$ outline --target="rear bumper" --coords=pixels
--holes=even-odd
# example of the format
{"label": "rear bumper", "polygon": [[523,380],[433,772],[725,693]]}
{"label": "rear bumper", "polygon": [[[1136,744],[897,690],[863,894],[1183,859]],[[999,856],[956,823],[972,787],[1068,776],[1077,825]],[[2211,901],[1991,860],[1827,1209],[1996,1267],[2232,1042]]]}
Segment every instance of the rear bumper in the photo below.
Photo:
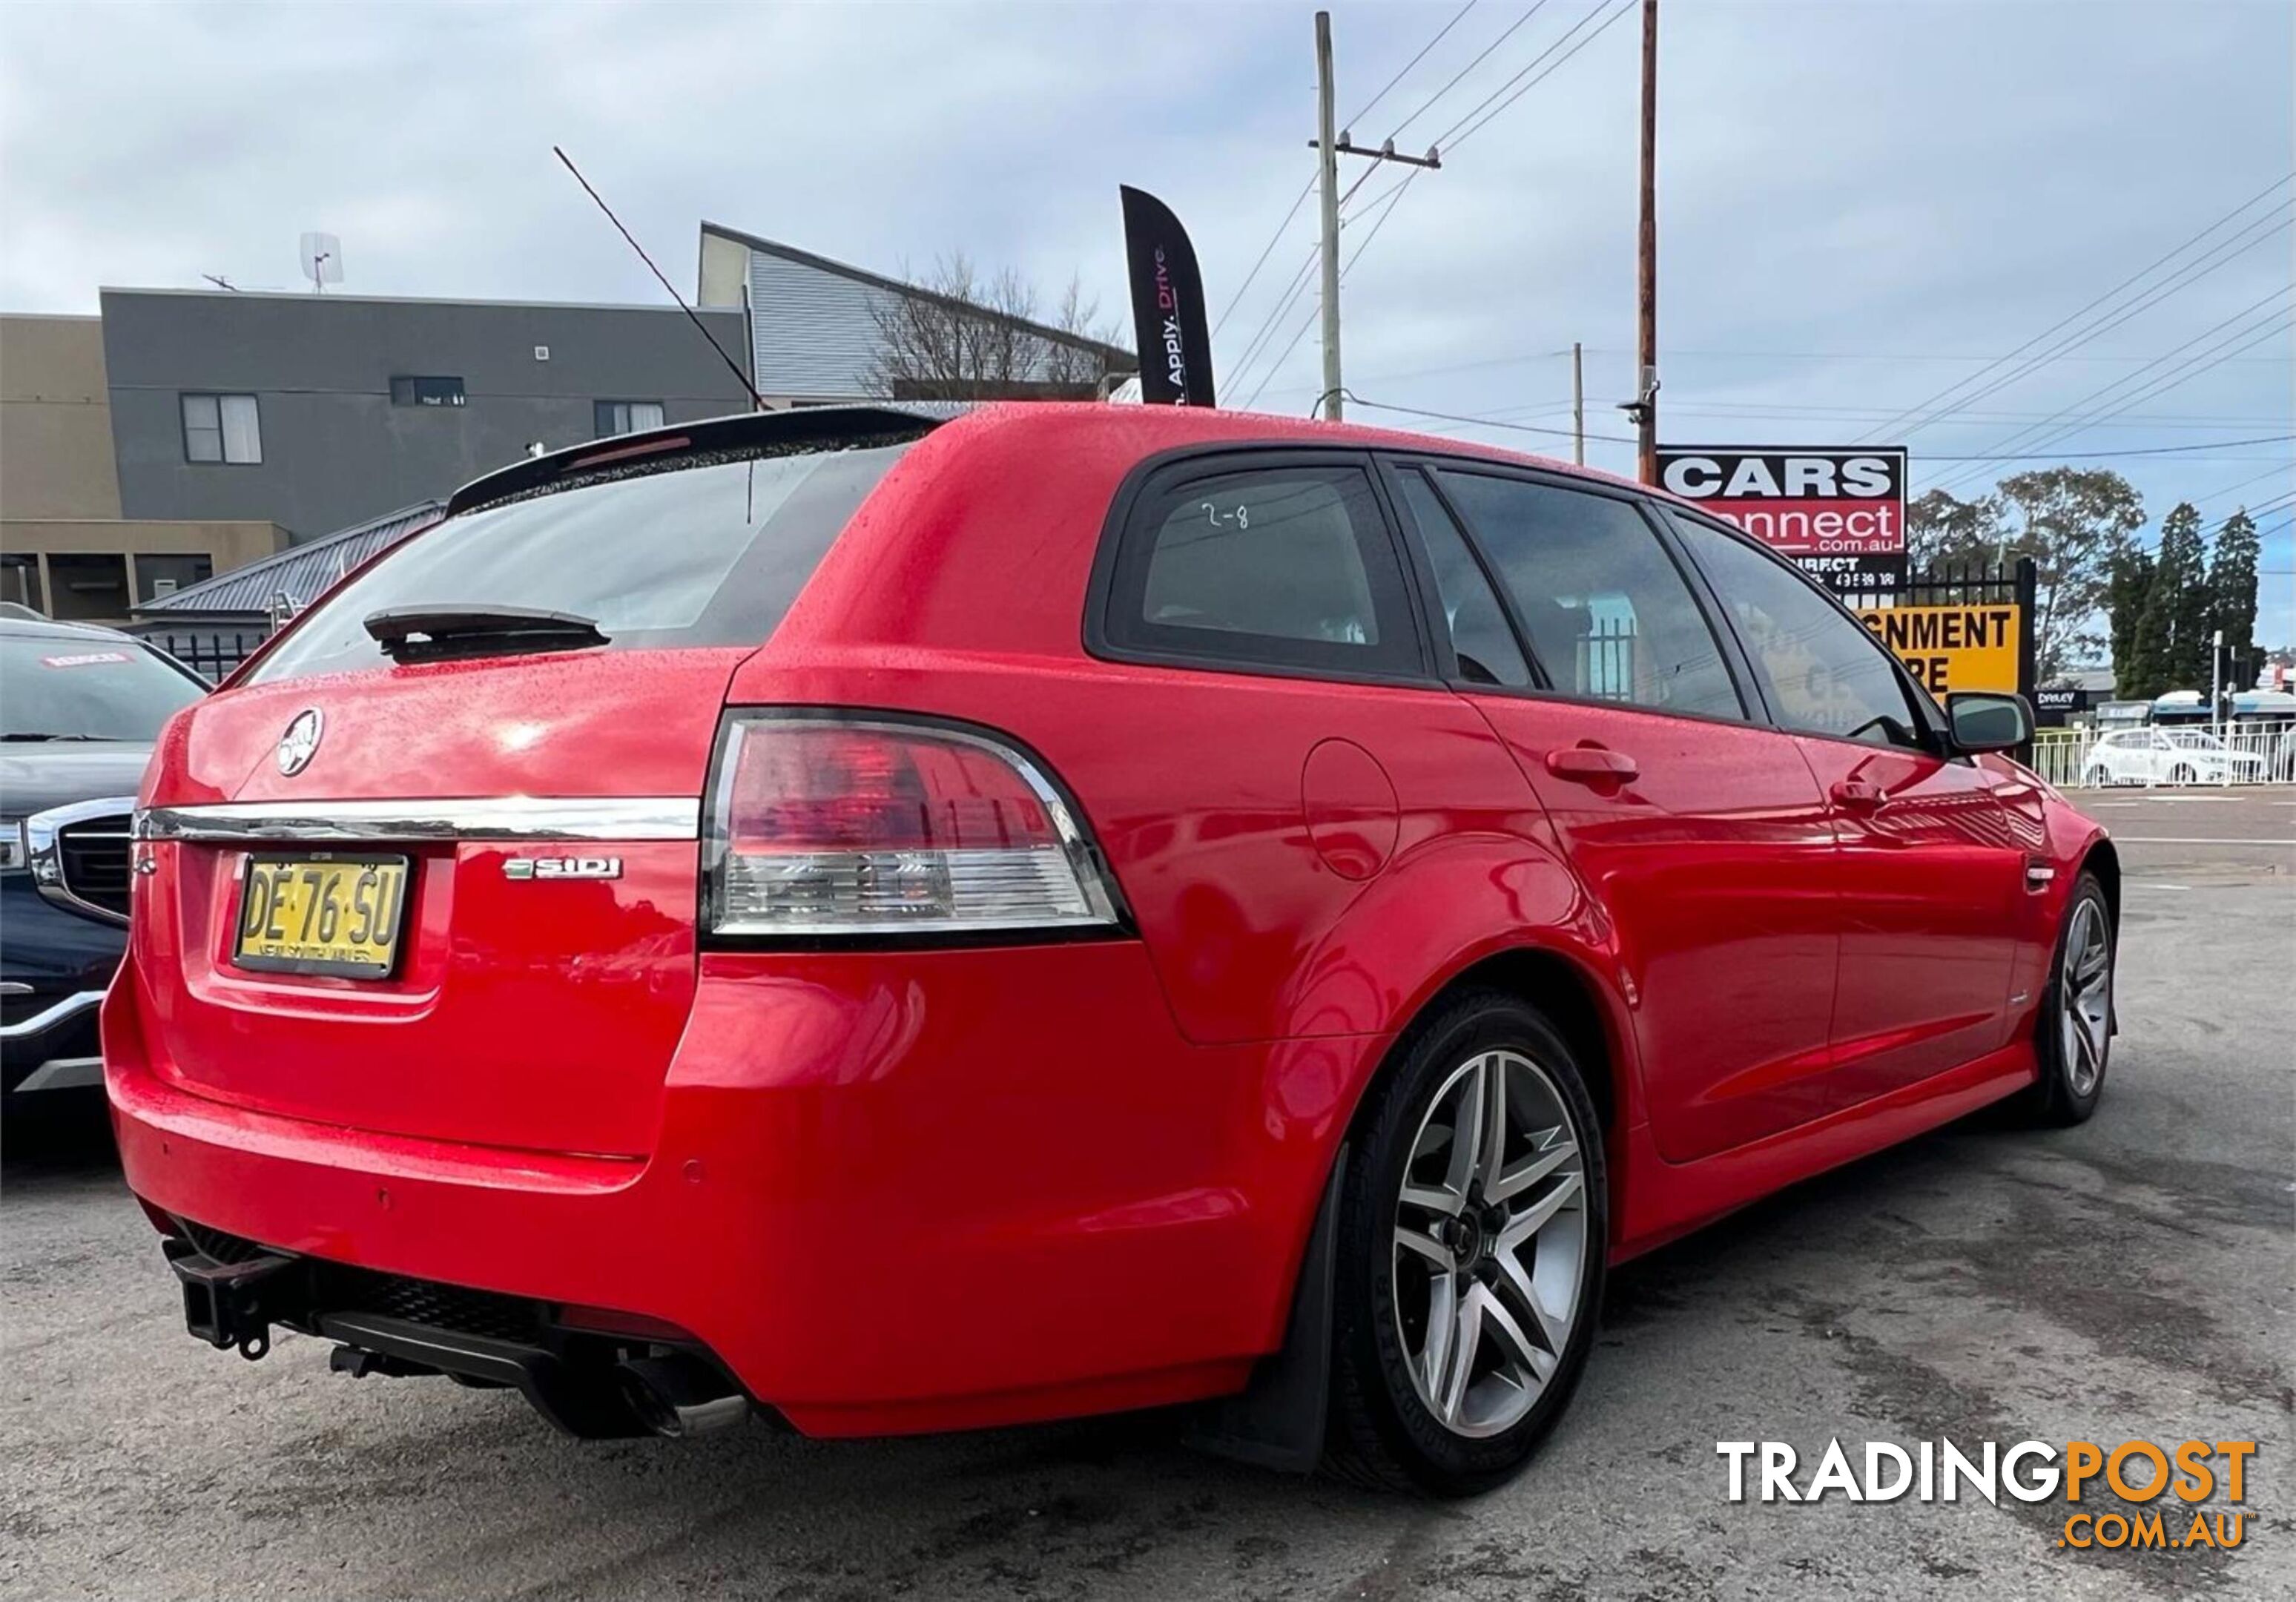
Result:
{"label": "rear bumper", "polygon": [[1207,1048],[1179,1038],[1141,947],[1111,941],[1007,951],[706,958],[693,1018],[666,1080],[652,1155],[636,1159],[540,1154],[344,1130],[216,1101],[171,1075],[158,1006],[131,960],[103,1008],[107,1079],[127,1182],[152,1207],[280,1251],[455,1286],[641,1315],[689,1330],[757,1398],[808,1434],[840,1435],[964,1427],[1181,1401],[1240,1388],[1254,1357],[1278,1344],[1292,1275],[1354,1089],[1381,1043],[1367,1037]]}

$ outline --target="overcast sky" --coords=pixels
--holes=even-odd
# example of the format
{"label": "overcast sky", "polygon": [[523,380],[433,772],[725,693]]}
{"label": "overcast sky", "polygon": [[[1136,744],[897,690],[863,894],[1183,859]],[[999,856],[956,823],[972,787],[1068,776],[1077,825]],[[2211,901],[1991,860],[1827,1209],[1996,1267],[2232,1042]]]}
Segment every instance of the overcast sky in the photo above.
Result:
{"label": "overcast sky", "polygon": [[[1156,191],[1192,228],[1219,316],[1311,172],[1312,4],[549,4],[65,5],[16,2],[0,15],[0,309],[92,312],[99,284],[197,286],[211,272],[247,287],[293,287],[299,231],[336,232],[355,293],[652,302],[660,291],[550,156],[562,142],[689,295],[702,217],[885,272],[959,250],[1056,289],[1076,273],[1111,315],[1125,306],[1117,185]],[[1883,426],[1915,451],[1915,484],[1981,489],[2000,473],[2089,452],[2205,448],[2114,458],[2157,516],[2188,497],[2210,518],[2296,490],[2289,443],[2221,444],[2292,433],[2290,183],[2296,9],[2284,1],[1665,0],[1661,44],[1660,341],[1665,437],[1678,441],[1847,442]],[[1376,144],[1494,46],[1398,138],[1404,150],[1450,135],[1443,169],[1419,177],[1381,226],[1374,202],[1406,168],[1368,175],[1346,248],[1380,226],[1343,293],[1347,386],[1365,400],[1567,429],[1570,342],[1586,344],[1590,431],[1614,436],[1632,374],[1636,61],[1631,0],[1549,0],[1502,42],[1529,0],[1481,0],[1365,115],[1360,110],[1458,11],[1458,0],[1334,6],[1340,103],[1359,143]],[[1297,215],[1215,339],[1223,401],[1304,412],[1321,383],[1307,296],[1243,358],[1312,242],[1313,202]],[[2038,338],[2039,354],[2152,285],[2166,292],[2116,326],[1923,427],[1902,415]],[[2285,508],[2267,513],[2264,637],[2296,641],[2296,561]],[[1482,127],[1453,125],[1558,43],[1546,77]],[[2192,236],[2229,217],[2213,234],[2060,333],[2040,337]],[[1566,440],[1484,425],[1456,431],[1567,454]],[[1945,459],[1997,449],[2039,452],[1995,467]],[[1623,467],[1628,448],[1598,439],[1590,458]],[[2120,415],[2064,433],[2065,423],[2133,400]]]}

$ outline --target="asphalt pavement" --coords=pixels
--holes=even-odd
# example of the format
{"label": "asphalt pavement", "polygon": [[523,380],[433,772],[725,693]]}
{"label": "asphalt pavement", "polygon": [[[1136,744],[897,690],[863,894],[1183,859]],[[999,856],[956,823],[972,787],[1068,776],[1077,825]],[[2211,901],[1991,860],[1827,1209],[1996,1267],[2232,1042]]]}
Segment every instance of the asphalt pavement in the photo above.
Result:
{"label": "asphalt pavement", "polygon": [[[53,1119],[10,1126],[0,1200],[0,1587],[8,1597],[842,1598],[1102,1597],[1567,1598],[1972,1594],[2000,1598],[2296,1594],[2291,1377],[2296,1307],[2296,791],[2087,795],[2128,860],[2119,1039],[2103,1108],[2082,1129],[2036,1134],[1983,1115],[1792,1189],[1616,1274],[1589,1376],[1568,1417],[1521,1479],[1477,1501],[1433,1505],[1266,1474],[1190,1453],[1153,1417],[906,1441],[814,1444],[757,1426],[691,1442],[571,1442],[503,1394],[328,1373],[324,1343],[289,1335],[258,1366],[191,1341],[152,1233],[126,1195],[100,1134]],[[1730,1503],[1718,1440],[1787,1440],[1810,1458],[1832,1438],[1891,1441],[2256,1439],[2238,1551],[2117,1552],[2059,1549],[2062,1505]]]}

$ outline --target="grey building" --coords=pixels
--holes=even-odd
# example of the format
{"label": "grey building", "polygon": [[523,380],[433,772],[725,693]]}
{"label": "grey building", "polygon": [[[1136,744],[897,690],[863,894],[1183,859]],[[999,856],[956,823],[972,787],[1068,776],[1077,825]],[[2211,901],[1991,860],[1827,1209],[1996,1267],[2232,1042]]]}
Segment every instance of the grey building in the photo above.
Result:
{"label": "grey building", "polygon": [[[1138,364],[1131,350],[1034,321],[1015,317],[768,239],[705,220],[701,225],[696,305],[747,316],[751,381],[770,406],[824,403],[887,396],[916,399],[1092,397],[1107,375],[1136,372]],[[985,383],[978,372],[952,383],[888,382],[886,328],[890,325],[929,344],[938,338],[957,342],[959,327],[994,328],[1004,341],[972,341],[995,345],[1012,371]]]}
{"label": "grey building", "polygon": [[[299,540],[326,534],[436,497],[524,455],[533,443],[554,448],[630,430],[746,410],[752,403],[736,376],[676,308],[373,298],[353,295],[106,289],[101,292],[103,353],[120,507],[127,519],[269,521]],[[745,343],[745,317],[738,311],[700,314],[713,335],[738,359]]]}

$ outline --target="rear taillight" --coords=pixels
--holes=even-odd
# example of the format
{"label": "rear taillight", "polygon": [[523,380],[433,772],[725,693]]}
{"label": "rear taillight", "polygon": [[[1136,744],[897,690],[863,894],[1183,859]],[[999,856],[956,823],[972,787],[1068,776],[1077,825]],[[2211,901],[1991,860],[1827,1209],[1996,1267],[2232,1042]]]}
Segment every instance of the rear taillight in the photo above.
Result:
{"label": "rear taillight", "polygon": [[704,861],[709,933],[770,938],[1111,929],[1120,922],[1115,895],[1078,817],[1046,774],[1021,752],[985,733],[863,715],[829,717],[739,711],[727,713],[713,775]]}

